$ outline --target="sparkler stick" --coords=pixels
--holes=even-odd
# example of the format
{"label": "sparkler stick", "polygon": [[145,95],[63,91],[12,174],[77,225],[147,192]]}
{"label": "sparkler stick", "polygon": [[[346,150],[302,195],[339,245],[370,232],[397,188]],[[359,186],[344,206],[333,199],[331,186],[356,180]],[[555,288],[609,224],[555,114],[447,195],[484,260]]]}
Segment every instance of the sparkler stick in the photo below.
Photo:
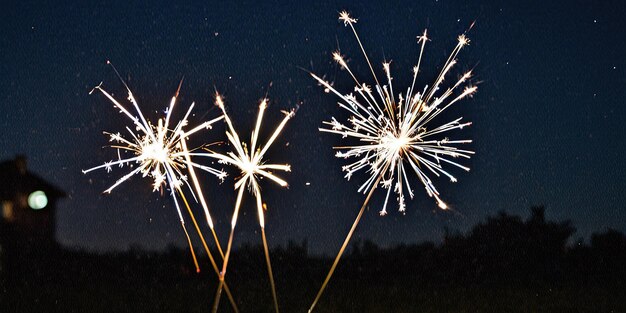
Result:
{"label": "sparkler stick", "polygon": [[312,312],[317,303],[321,297],[335,270],[356,228],[375,190],[377,185],[382,177],[382,175],[378,175],[377,180],[373,187],[367,195],[365,200],[346,237],[338,253],[335,258],[330,270],[326,277],[311,306],[308,311],[309,313]]}
{"label": "sparkler stick", "polygon": [[274,306],[277,313],[279,312],[278,307],[278,303],[275,284],[271,263],[269,255],[269,251],[264,227],[262,227],[261,230],[265,257],[268,273],[270,279],[270,283],[272,295],[274,303]]}
{"label": "sparkler stick", "polygon": [[[185,196],[183,192],[179,189],[179,193],[185,205],[192,220],[196,230],[201,240],[203,246],[208,256],[215,273],[216,273],[219,279],[220,276],[219,269],[209,248],[201,232],[198,224]],[[236,303],[228,286],[224,280],[223,287],[226,292],[228,298],[235,312],[239,312]]]}
{"label": "sparkler stick", "polygon": [[190,156],[201,156],[215,158],[220,162],[234,166],[241,171],[241,176],[235,181],[235,188],[238,192],[236,202],[231,221],[231,229],[224,258],[223,266],[220,275],[220,284],[216,293],[213,309],[215,313],[219,305],[220,296],[230,257],[236,224],[241,206],[245,187],[250,190],[256,201],[259,224],[261,228],[265,256],[274,304],[275,312],[279,312],[278,302],[265,232],[265,223],[262,196],[258,182],[259,177],[268,178],[283,187],[287,187],[287,182],[273,174],[272,170],[290,171],[290,166],[285,164],[266,164],[263,157],[269,148],[279,135],[289,119],[294,116],[294,112],[284,112],[285,116],[264,145],[257,148],[258,135],[265,110],[267,106],[267,99],[262,100],[260,104],[256,124],[251,136],[250,151],[246,144],[241,142],[239,136],[225,110],[224,104],[220,95],[216,93],[216,103],[221,109],[228,128],[227,137],[234,150],[223,154],[213,152],[205,153],[190,153]]}
{"label": "sparkler stick", "polygon": [[339,105],[353,116],[344,124],[333,118],[321,127],[320,131],[357,139],[359,144],[337,147],[336,156],[342,158],[358,158],[358,160],[343,167],[348,181],[356,171],[364,170],[370,175],[357,191],[367,194],[366,198],[318,293],[309,310],[311,313],[318,302],[337,266],[339,261],[359,222],[366,206],[377,187],[387,189],[385,200],[380,215],[386,215],[390,196],[392,192],[396,195],[399,211],[404,213],[406,209],[404,193],[407,190],[411,199],[414,195],[406,170],[413,170],[429,196],[434,198],[441,209],[449,208],[441,199],[438,192],[426,172],[439,176],[443,175],[456,183],[456,178],[443,168],[442,163],[449,164],[469,172],[469,168],[449,159],[452,158],[469,158],[475,152],[461,149],[455,145],[471,143],[471,140],[451,140],[447,137],[436,139],[440,134],[472,125],[468,122],[462,123],[460,118],[444,124],[431,127],[433,119],[456,102],[475,93],[476,86],[467,86],[459,94],[456,89],[468,81],[471,76],[471,71],[466,73],[452,86],[437,96],[446,75],[456,63],[456,58],[461,49],[469,43],[464,33],[458,37],[458,43],[446,61],[432,86],[426,86],[422,92],[415,92],[414,87],[421,63],[425,44],[428,39],[425,31],[423,35],[418,37],[418,41],[421,45],[417,65],[413,69],[413,80],[405,95],[401,94],[395,99],[389,61],[382,64],[387,81],[387,85],[381,85],[368,56],[354,26],[358,22],[345,11],[340,13],[339,20],[350,27],[364,56],[375,82],[373,89],[358,79],[339,52],[332,53],[334,60],[349,73],[355,83],[355,94],[342,94],[329,83],[311,72],[312,77],[328,92],[332,92],[340,98]]}
{"label": "sparkler stick", "polygon": [[[183,150],[186,162],[188,166],[188,170],[192,179],[195,189],[206,216],[207,218],[207,222],[212,233],[214,240],[222,259],[224,258],[224,255],[221,246],[214,229],[214,225],[210,216],[208,206],[206,202],[200,185],[194,170],[194,164],[191,160],[184,136],[183,135],[180,142]],[[197,225],[196,227],[198,234],[199,234],[213,264],[213,259],[207,247],[203,237]],[[195,219],[192,213],[192,219],[194,220],[194,224],[196,224]],[[219,276],[219,270],[218,273]]]}

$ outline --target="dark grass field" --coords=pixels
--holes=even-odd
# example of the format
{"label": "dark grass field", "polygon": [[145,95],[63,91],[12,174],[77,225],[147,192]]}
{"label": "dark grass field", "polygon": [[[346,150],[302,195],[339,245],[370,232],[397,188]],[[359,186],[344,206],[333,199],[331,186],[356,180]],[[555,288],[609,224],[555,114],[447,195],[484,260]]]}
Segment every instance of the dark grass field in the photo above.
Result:
{"label": "dark grass field", "polygon": [[[588,286],[540,286],[498,287],[422,286],[416,281],[413,285],[372,284],[358,278],[353,279],[341,278],[333,282],[316,308],[316,312],[422,312],[426,313],[465,312],[626,312],[626,300],[623,289],[600,285]],[[195,279],[181,278],[179,282],[161,283],[134,282],[130,280],[86,281],[80,283],[54,282],[25,286],[8,285],[3,287],[2,312],[210,312],[216,284]],[[266,279],[234,283],[232,289],[241,312],[273,312],[269,287]],[[316,285],[300,284],[299,277],[289,282],[280,282],[278,294],[282,312],[306,312],[313,298]],[[232,312],[230,305],[225,297],[221,301],[220,312]]]}
{"label": "dark grass field", "polygon": [[[423,282],[419,279],[425,275],[420,272],[398,271],[395,263],[373,265],[370,260],[349,256],[339,268],[317,307],[315,312],[557,312],[626,312],[626,293],[623,284],[614,279],[606,282],[579,281],[508,283],[519,279],[510,276],[497,283],[469,284],[465,282],[436,282],[430,278]],[[195,274],[191,263],[180,257],[181,264],[162,256],[144,256],[134,258],[129,254],[118,256],[90,256],[80,253],[66,254],[64,264],[68,270],[42,276],[43,271],[3,280],[0,298],[0,312],[210,312],[218,281],[212,272]],[[308,258],[293,259],[276,257],[274,266],[281,312],[306,312],[332,260]],[[273,312],[270,290],[262,255],[258,253],[246,253],[245,258],[237,260],[235,254],[228,280],[241,312]],[[221,299],[220,312],[232,312],[226,296]],[[53,267],[59,262],[53,261],[48,264]],[[184,250],[180,250],[181,256],[185,256]]]}
{"label": "dark grass field", "polygon": [[[511,312],[626,312],[626,235],[613,230],[594,234],[589,242],[568,243],[575,230],[570,223],[545,221],[542,208],[534,208],[531,216],[526,220],[503,213],[475,226],[468,234],[446,234],[442,244],[425,243],[382,248],[371,242],[355,241],[345,255],[314,312]],[[173,247],[165,251],[151,252],[137,248],[124,252],[100,254],[27,244],[22,245],[16,240],[5,247],[0,270],[0,312],[210,312],[217,286],[217,278],[205,256],[199,259],[203,271],[196,273],[188,250]],[[331,257],[309,256],[306,242],[292,243],[284,247],[276,247],[270,251],[281,312],[306,312],[331,265]],[[274,312],[262,246],[243,246],[233,252],[226,278],[241,312]],[[223,295],[219,312],[232,312],[228,299]]]}

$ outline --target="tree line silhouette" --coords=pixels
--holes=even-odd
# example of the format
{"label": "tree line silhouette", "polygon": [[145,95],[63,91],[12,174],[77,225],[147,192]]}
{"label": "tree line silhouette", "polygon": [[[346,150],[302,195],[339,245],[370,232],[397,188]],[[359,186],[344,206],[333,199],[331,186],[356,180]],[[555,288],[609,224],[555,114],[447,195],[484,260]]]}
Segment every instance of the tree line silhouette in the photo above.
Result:
{"label": "tree line silhouette", "polygon": [[623,286],[626,282],[626,235],[612,228],[592,235],[588,245],[581,239],[571,241],[576,230],[570,221],[561,222],[545,221],[545,207],[533,207],[529,218],[524,220],[520,217],[501,212],[496,216],[487,218],[485,222],[476,225],[466,234],[446,230],[442,245],[427,243],[412,245],[402,245],[388,249],[381,249],[374,242],[366,241],[357,244],[349,258],[355,263],[371,264],[370,269],[381,269],[381,276],[386,271],[396,272],[396,277],[419,272],[422,276],[420,281],[438,284],[509,284],[513,285],[537,283],[591,283],[598,282],[615,284]]}
{"label": "tree line silhouette", "polygon": [[[320,312],[415,312],[417,306],[424,312],[448,312],[452,311],[491,312],[496,308],[510,312],[544,311],[551,312],[626,312],[626,234],[610,229],[593,234],[588,242],[572,239],[575,229],[571,222],[546,221],[544,207],[533,207],[527,219],[502,212],[476,225],[467,234],[446,230],[442,243],[403,244],[385,249],[368,240],[354,242],[330,285],[328,299],[321,303]],[[79,312],[85,309],[93,312],[208,311],[211,293],[217,281],[206,260],[203,273],[196,273],[186,250],[173,246],[164,251],[146,251],[136,247],[124,252],[99,254],[63,249],[40,249],[35,246],[22,248],[6,257],[0,283],[0,312],[32,312],[45,307],[48,312]],[[278,291],[284,312],[299,312],[310,300],[330,263],[331,259],[309,254],[307,241],[274,248],[272,253]],[[262,246],[244,245],[234,253],[229,281],[244,312],[268,312],[272,310],[263,263]]]}

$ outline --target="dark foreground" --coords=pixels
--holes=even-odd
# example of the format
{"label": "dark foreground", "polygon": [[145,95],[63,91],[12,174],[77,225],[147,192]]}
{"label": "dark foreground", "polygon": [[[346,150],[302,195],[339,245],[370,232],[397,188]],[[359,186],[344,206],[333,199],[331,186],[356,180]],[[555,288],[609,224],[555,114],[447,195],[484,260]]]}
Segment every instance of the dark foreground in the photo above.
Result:
{"label": "dark foreground", "polygon": [[[442,245],[424,244],[382,249],[370,242],[356,242],[347,253],[315,312],[626,312],[626,235],[611,230],[594,235],[588,244],[579,243],[567,244],[575,229],[568,223],[545,222],[542,209],[535,209],[528,220],[504,214],[491,218],[467,234],[448,234]],[[210,312],[217,283],[207,259],[201,259],[204,271],[196,274],[187,251],[174,248],[160,253],[132,250],[124,253],[95,255],[83,252],[31,247],[5,257],[0,285],[0,312]],[[271,251],[281,312],[306,312],[332,260],[308,256],[306,242],[275,249]],[[261,247],[244,247],[234,252],[227,278],[241,312],[273,312],[271,296]],[[232,312],[227,299],[223,296],[219,312]]]}

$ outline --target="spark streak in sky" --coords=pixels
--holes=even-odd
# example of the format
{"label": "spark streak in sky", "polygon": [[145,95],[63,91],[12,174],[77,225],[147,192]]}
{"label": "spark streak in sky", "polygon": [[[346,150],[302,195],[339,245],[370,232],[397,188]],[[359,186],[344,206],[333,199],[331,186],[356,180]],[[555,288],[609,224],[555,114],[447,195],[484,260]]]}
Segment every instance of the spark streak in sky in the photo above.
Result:
{"label": "spark streak in sky", "polygon": [[369,176],[358,190],[367,195],[365,200],[329,271],[309,310],[312,312],[331,278],[352,236],[373,193],[379,186],[387,190],[385,200],[380,215],[386,215],[390,194],[394,192],[400,213],[406,211],[405,190],[411,199],[415,196],[407,172],[414,172],[429,196],[434,197],[440,209],[448,209],[427,173],[437,176],[445,175],[454,183],[457,179],[444,168],[443,164],[451,165],[469,172],[469,168],[451,159],[462,158],[469,159],[475,152],[459,148],[458,145],[472,143],[469,139],[452,140],[444,136],[448,132],[471,125],[460,118],[441,124],[435,124],[435,117],[460,100],[474,94],[477,88],[467,83],[471,77],[471,71],[464,74],[451,86],[445,89],[441,87],[445,77],[457,62],[456,58],[461,49],[469,43],[464,33],[458,37],[458,42],[431,86],[426,86],[420,90],[415,89],[416,80],[419,73],[425,44],[428,39],[426,31],[416,38],[421,46],[417,64],[413,69],[413,81],[404,94],[400,93],[395,98],[389,61],[383,63],[383,70],[387,81],[387,85],[381,85],[367,54],[354,27],[357,21],[344,11],[339,14],[339,20],[350,27],[366,60],[374,80],[374,88],[358,79],[339,52],[332,53],[334,60],[349,73],[355,83],[354,92],[344,94],[338,91],[329,83],[315,74],[310,74],[328,91],[340,97],[339,106],[351,114],[347,122],[341,122],[333,117],[330,121],[326,121],[319,131],[337,134],[344,138],[349,137],[359,142],[352,145],[335,147],[337,157],[346,159],[353,158],[358,159],[342,167],[347,179],[360,170],[365,171]]}

